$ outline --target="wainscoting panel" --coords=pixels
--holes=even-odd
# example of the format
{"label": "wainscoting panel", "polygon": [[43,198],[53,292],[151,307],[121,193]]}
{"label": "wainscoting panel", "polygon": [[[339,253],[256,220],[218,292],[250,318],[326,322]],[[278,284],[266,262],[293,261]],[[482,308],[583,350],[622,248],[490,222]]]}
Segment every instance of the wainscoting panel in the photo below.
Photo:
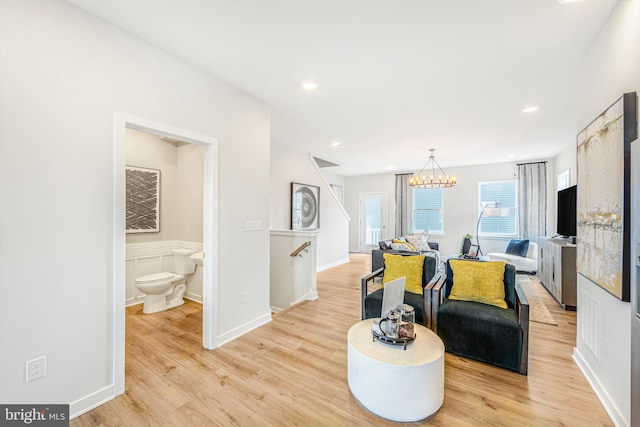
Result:
{"label": "wainscoting panel", "polygon": [[599,303],[588,295],[584,290],[580,290],[578,304],[579,310],[577,310],[578,322],[581,326],[579,329],[580,333],[580,339],[591,352],[598,362],[600,361],[600,332],[601,316]]}
{"label": "wainscoting panel", "polygon": [[[128,306],[138,304],[144,302],[144,295],[134,286],[135,278],[143,276],[163,272],[173,272],[173,258],[172,249],[177,248],[192,249],[198,251],[202,250],[202,243],[179,241],[161,241],[157,242],[130,244],[126,244],[126,271],[125,275],[126,285],[126,298],[125,305]],[[202,303],[202,291],[203,287],[201,266],[196,266],[196,270],[194,274],[187,278],[187,290],[184,296],[193,300]]]}

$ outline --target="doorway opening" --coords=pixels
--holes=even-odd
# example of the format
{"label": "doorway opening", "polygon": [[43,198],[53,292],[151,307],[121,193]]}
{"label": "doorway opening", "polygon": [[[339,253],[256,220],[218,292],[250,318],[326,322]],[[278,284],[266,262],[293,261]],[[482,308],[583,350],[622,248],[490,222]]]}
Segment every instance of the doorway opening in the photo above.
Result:
{"label": "doorway opening", "polygon": [[388,196],[387,192],[379,192],[377,193],[360,193],[359,198],[359,252],[368,252],[379,247],[379,241],[387,239],[387,224],[388,220],[387,216]]}
{"label": "doorway opening", "polygon": [[216,276],[218,255],[217,251],[218,229],[218,141],[213,138],[116,111],[115,116],[114,185],[114,277],[113,310],[114,319],[113,330],[113,373],[114,395],[124,394],[125,370],[125,330],[126,270],[125,257],[126,247],[125,228],[126,196],[125,192],[126,138],[127,129],[132,129],[204,147],[203,188],[203,232],[202,241],[204,256],[203,264],[202,291],[203,312],[202,335],[203,347],[210,349],[217,347],[217,318],[214,314],[218,303],[216,298],[218,286]]}

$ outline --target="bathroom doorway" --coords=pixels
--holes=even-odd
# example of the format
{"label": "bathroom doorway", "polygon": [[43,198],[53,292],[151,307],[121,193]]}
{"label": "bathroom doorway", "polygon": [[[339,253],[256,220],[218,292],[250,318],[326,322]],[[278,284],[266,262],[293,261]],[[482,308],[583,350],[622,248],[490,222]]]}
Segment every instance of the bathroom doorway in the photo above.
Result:
{"label": "bathroom doorway", "polygon": [[114,203],[115,209],[114,240],[114,341],[113,345],[114,351],[113,375],[114,395],[124,394],[125,368],[124,352],[125,346],[126,253],[125,214],[126,209],[125,182],[126,148],[127,130],[129,129],[159,136],[169,140],[198,145],[204,147],[203,184],[203,228],[202,244],[205,255],[202,270],[202,346],[210,350],[218,346],[215,332],[217,328],[216,308],[217,282],[216,278],[217,264],[218,184],[217,176],[218,160],[218,143],[216,139],[148,120],[117,112],[115,116]]}

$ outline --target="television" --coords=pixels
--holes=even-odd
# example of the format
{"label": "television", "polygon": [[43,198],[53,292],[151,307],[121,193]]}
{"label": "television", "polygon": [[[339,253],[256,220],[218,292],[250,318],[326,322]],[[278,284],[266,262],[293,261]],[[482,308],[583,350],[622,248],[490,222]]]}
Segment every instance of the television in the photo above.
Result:
{"label": "television", "polygon": [[560,236],[569,237],[576,237],[577,208],[576,204],[577,196],[577,187],[575,184],[574,186],[558,191],[557,200],[557,224],[556,231]]}

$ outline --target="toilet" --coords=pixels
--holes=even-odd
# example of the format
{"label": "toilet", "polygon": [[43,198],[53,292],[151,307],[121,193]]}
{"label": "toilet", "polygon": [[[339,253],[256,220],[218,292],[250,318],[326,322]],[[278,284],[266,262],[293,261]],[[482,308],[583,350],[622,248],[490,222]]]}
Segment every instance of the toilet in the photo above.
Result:
{"label": "toilet", "polygon": [[174,269],[175,272],[165,272],[152,274],[136,278],[134,284],[137,289],[145,295],[143,309],[143,313],[147,314],[162,311],[182,305],[184,301],[183,297],[186,290],[186,276],[190,275],[195,272],[196,265],[194,260],[189,256],[197,252],[196,250],[184,249],[172,249]]}

